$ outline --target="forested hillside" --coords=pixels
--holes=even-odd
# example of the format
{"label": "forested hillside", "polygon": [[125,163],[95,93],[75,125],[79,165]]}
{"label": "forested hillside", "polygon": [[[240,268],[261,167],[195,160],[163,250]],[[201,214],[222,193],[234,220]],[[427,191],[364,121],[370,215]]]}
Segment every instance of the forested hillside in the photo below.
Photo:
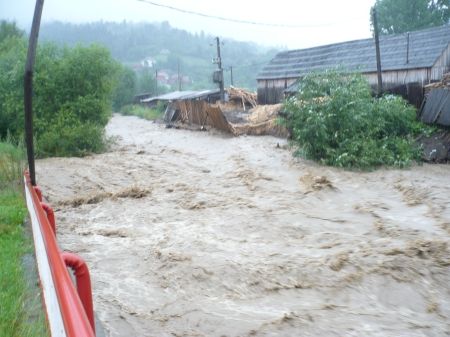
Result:
{"label": "forested hillside", "polygon": [[[84,44],[99,43],[106,46],[110,51],[113,57],[138,71],[142,67],[141,62],[146,59],[150,60],[152,73],[155,74],[157,70],[170,76],[176,76],[179,66],[183,81],[182,85],[183,89],[200,89],[216,87],[212,82],[212,73],[216,66],[211,61],[216,55],[216,46],[214,37],[206,33],[192,34],[186,31],[173,28],[167,22],[159,23],[137,23],[123,22],[119,23],[99,22],[84,24],[77,24],[55,22],[42,25],[40,37],[41,39],[71,46],[80,43]],[[221,47],[225,81],[226,85],[230,84],[231,75],[230,66],[232,66],[234,85],[254,89],[256,85],[256,76],[258,72],[275,54],[279,50],[266,48],[250,42],[240,42],[230,39],[223,39]],[[177,88],[179,82],[175,81],[172,86]]]}

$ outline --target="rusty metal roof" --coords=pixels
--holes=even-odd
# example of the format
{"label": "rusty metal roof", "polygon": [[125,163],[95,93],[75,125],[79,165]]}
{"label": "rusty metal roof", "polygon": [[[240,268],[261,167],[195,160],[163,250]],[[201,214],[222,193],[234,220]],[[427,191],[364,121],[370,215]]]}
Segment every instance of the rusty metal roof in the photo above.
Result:
{"label": "rusty metal roof", "polygon": [[[344,69],[365,72],[376,72],[375,44],[373,39],[364,39],[321,46],[312,48],[280,52],[261,70],[256,79],[273,79],[296,78],[303,76],[313,71],[321,71],[333,68],[344,67]],[[381,61],[383,71],[390,70],[415,69],[420,68],[431,68],[447,47],[450,42],[450,25],[446,25],[408,33],[392,35],[380,36]],[[407,48],[409,35],[409,48]]]}

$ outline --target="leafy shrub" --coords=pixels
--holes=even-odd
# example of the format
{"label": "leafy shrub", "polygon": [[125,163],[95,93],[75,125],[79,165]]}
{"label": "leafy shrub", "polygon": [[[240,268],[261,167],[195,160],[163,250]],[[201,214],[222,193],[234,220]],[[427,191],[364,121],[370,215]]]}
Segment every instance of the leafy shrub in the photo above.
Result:
{"label": "leafy shrub", "polygon": [[[112,94],[116,85],[118,66],[104,47],[93,45],[87,47],[77,46],[73,48],[59,48],[52,44],[45,43],[38,46],[34,77],[33,94],[34,126],[37,154],[41,156],[78,156],[88,153],[101,151],[105,146],[104,127],[111,116]],[[16,139],[23,139],[24,127],[23,96],[23,78],[27,43],[25,39],[16,34],[5,38],[0,43],[0,139],[4,139],[8,133]]]}
{"label": "leafy shrub", "polygon": [[105,134],[103,126],[98,124],[80,121],[73,113],[68,110],[58,114],[57,119],[46,125],[39,138],[36,151],[37,155],[41,157],[56,156],[83,156],[90,153],[99,153],[105,150],[106,144]]}
{"label": "leafy shrub", "polygon": [[415,119],[415,109],[406,103],[402,98],[390,95],[378,99],[372,97],[369,85],[361,74],[345,74],[334,70],[323,73],[317,73],[305,76],[302,80],[299,92],[296,96],[286,100],[285,107],[287,113],[282,122],[292,131],[293,140],[298,146],[297,154],[303,155],[307,158],[329,165],[341,167],[366,169],[383,165],[403,167],[420,158],[420,152],[413,139],[414,135],[424,129]]}

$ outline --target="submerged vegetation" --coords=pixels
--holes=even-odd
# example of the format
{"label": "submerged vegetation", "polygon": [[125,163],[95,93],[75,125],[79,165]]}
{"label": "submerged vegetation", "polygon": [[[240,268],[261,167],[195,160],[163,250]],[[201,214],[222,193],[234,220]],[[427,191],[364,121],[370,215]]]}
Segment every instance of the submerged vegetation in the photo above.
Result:
{"label": "submerged vegetation", "polygon": [[299,91],[297,95],[286,100],[285,105],[286,115],[282,122],[291,130],[293,140],[298,148],[297,154],[329,165],[348,168],[368,169],[384,165],[398,167],[408,166],[413,162],[420,159],[420,149],[414,140],[417,135],[425,131],[427,127],[416,121],[416,116],[414,108],[401,98],[396,96],[388,95],[378,98],[372,97],[371,90],[367,81],[361,74],[344,74],[334,70],[322,73],[311,74],[304,77]]}

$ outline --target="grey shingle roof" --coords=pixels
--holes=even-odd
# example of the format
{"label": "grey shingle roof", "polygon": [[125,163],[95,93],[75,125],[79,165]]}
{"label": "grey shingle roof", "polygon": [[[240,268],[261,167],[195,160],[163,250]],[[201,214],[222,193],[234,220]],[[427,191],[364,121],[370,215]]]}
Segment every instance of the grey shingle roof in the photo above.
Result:
{"label": "grey shingle roof", "polygon": [[[257,79],[297,78],[313,71],[323,70],[341,66],[349,70],[359,70],[363,72],[376,72],[376,64],[374,39],[364,39],[304,49],[279,52],[262,70],[258,75]],[[381,63],[383,71],[432,67],[438,58],[450,42],[450,25],[409,32],[409,62],[406,64],[407,46],[407,34],[380,36]]]}

